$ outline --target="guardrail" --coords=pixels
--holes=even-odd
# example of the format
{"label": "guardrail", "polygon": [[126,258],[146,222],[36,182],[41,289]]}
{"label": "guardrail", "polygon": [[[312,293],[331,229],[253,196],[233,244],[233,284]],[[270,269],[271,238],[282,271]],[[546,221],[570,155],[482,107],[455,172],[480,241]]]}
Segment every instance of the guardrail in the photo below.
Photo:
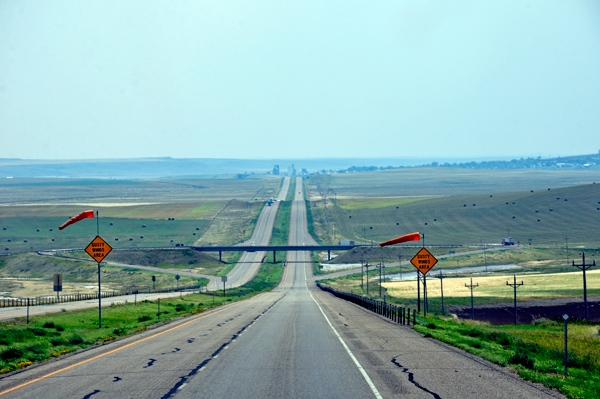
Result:
{"label": "guardrail", "polygon": [[[52,296],[32,298],[8,298],[0,299],[0,308],[12,307],[31,306],[50,305],[54,304],[97,299],[99,294],[95,293],[93,294],[74,294],[59,296]],[[101,298],[105,298],[128,295],[139,294],[159,293],[178,292],[189,290],[199,289],[204,286],[197,285],[192,286],[185,286],[176,288],[162,289],[155,290],[155,289],[130,290],[116,291],[109,291],[101,292]]]}
{"label": "guardrail", "polygon": [[[317,281],[317,286],[322,290],[330,293],[339,298],[346,300],[373,312],[383,316],[391,320],[400,324],[410,325],[411,312],[411,308],[400,307],[383,301],[379,301],[351,293],[340,292],[322,284]],[[417,316],[416,312],[413,308],[412,313],[413,320],[412,324],[415,325]]]}

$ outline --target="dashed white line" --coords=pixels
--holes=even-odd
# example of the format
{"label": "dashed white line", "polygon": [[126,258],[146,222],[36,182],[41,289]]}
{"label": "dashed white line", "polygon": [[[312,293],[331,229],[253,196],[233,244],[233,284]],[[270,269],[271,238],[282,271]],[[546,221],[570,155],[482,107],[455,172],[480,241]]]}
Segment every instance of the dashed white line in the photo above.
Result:
{"label": "dashed white line", "polygon": [[329,325],[357,367],[363,376],[376,398],[382,399],[381,395],[378,391],[374,384],[364,369],[353,354],[342,338],[332,324],[319,304],[315,299],[312,294],[308,288],[306,280],[306,268],[304,268],[305,286],[308,292],[312,299],[318,307]]}
{"label": "dashed white line", "polygon": [[176,389],[180,390],[183,389],[187,384],[188,383],[184,383],[178,388]]}

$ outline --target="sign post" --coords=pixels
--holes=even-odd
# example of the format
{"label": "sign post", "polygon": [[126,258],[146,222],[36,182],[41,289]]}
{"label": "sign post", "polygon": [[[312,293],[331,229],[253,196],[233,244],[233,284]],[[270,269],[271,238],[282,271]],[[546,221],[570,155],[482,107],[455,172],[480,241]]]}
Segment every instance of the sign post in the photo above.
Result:
{"label": "sign post", "polygon": [[102,328],[101,303],[101,279],[100,262],[112,251],[112,247],[106,242],[98,235],[85,249],[85,250],[93,259],[97,261],[98,269],[98,290],[99,312],[99,328]]}
{"label": "sign post", "polygon": [[57,291],[57,299],[59,296],[59,292],[63,291],[62,290],[62,274],[54,274],[53,279],[53,289],[56,293]]}
{"label": "sign post", "polygon": [[221,277],[223,284],[223,296],[225,296],[226,292],[226,287],[227,277],[226,275]]}
{"label": "sign post", "polygon": [[[420,312],[420,274],[424,275],[423,276],[424,286],[424,299],[426,299],[426,279],[425,275],[433,268],[438,261],[427,249],[423,247],[419,251],[410,261],[417,270],[418,299],[418,307]],[[424,308],[426,315],[427,309],[427,303]]]}

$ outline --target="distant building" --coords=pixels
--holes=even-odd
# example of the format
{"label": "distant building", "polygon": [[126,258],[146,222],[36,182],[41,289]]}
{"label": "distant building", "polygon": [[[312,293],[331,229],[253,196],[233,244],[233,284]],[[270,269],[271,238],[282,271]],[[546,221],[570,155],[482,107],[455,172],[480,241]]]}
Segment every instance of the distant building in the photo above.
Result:
{"label": "distant building", "polygon": [[292,165],[288,167],[288,175],[294,175],[296,174],[296,170],[294,164],[292,164]]}
{"label": "distant building", "polygon": [[273,175],[279,175],[280,173],[279,165],[275,165],[273,168]]}

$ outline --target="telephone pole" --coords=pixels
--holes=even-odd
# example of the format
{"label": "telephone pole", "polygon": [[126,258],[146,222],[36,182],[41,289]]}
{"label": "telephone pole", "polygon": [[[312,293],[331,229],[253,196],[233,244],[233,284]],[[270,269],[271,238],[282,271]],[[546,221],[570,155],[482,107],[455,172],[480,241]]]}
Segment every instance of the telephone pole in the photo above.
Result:
{"label": "telephone pole", "polygon": [[594,266],[595,266],[595,259],[592,264],[587,264],[586,266],[585,259],[585,253],[583,253],[582,258],[582,264],[578,265],[577,265],[574,260],[572,266],[578,268],[583,271],[583,277],[584,299],[584,308],[585,320],[588,321],[588,316],[587,295],[586,274],[586,270]]}
{"label": "telephone pole", "polygon": [[517,299],[516,301],[517,295],[517,289],[518,287],[524,285],[523,281],[520,282],[522,283],[517,283],[516,280],[516,273],[514,276],[514,283],[510,284],[507,280],[506,283],[508,286],[512,286],[514,289],[514,324],[516,325],[518,324],[517,319]]}
{"label": "telephone pole", "polygon": [[566,248],[566,252],[567,264],[569,263],[569,259],[568,246],[568,238],[569,237],[565,236]]}
{"label": "telephone pole", "polygon": [[444,299],[443,292],[443,279],[449,277],[445,274],[444,274],[440,271],[439,275],[435,275],[433,276],[440,279],[441,289],[441,296],[442,310],[442,314],[445,315]]}
{"label": "telephone pole", "polygon": [[478,287],[478,283],[475,285],[473,285],[472,278],[469,280],[471,281],[469,286],[465,282],[465,287],[470,288],[471,292],[471,300],[472,320],[474,320],[474,312],[473,293],[473,289],[477,287]]}
{"label": "telephone pole", "polygon": [[369,294],[369,277],[368,273],[370,265],[369,266],[368,261],[365,265],[366,271],[366,284],[367,290],[366,292],[368,296]]}

